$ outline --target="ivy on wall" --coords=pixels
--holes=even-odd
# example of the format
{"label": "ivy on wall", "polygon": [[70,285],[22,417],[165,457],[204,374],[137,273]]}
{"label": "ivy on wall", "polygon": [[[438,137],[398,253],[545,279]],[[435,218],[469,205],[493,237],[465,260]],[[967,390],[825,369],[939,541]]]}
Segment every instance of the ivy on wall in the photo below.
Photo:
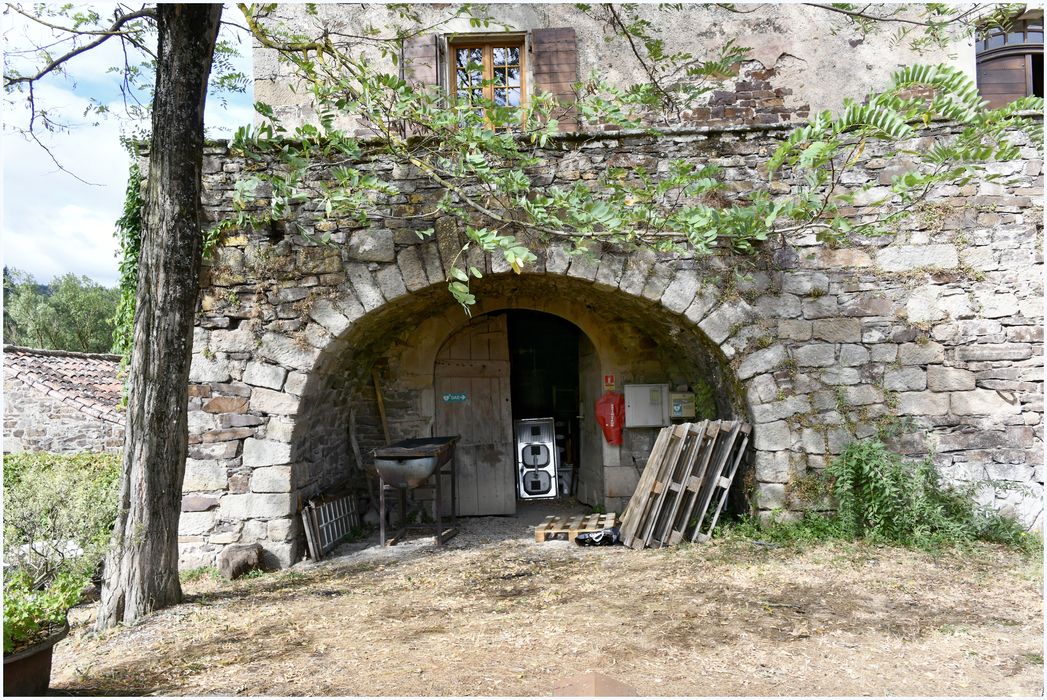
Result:
{"label": "ivy on wall", "polygon": [[115,233],[119,246],[119,298],[114,322],[113,341],[113,352],[122,355],[121,367],[129,366],[133,342],[139,258],[141,249],[144,201],[141,187],[142,179],[135,148],[131,146],[132,154],[132,161],[129,172],[124,205],[121,217],[117,220]]}

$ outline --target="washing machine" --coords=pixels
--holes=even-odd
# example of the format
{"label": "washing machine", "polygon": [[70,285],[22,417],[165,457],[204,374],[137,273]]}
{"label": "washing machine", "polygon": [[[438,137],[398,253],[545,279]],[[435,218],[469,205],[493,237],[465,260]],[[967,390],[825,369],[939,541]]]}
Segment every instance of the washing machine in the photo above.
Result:
{"label": "washing machine", "polygon": [[555,439],[554,418],[534,418],[515,421],[517,483],[519,497],[526,500],[558,497],[557,476],[559,462],[559,456]]}

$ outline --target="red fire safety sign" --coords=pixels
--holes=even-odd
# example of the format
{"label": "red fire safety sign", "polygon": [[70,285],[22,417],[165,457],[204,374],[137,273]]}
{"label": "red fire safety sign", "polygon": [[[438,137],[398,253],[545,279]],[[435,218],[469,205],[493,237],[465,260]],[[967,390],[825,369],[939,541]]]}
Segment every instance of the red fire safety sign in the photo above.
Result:
{"label": "red fire safety sign", "polygon": [[608,391],[596,401],[596,419],[603,431],[605,438],[610,445],[622,445],[622,428],[624,423],[625,403],[624,395],[618,392]]}

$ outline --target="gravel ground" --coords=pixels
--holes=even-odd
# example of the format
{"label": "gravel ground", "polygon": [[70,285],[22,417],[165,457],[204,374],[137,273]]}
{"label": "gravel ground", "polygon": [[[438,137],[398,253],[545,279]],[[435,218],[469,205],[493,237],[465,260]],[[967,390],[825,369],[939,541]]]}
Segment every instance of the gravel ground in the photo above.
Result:
{"label": "gravel ground", "polygon": [[464,518],[461,534],[440,550],[424,537],[387,549],[375,541],[345,545],[330,560],[231,583],[204,577],[185,584],[186,602],[127,627],[98,636],[90,632],[91,608],[77,609],[70,638],[57,646],[52,685],[57,694],[278,695],[550,695],[561,681],[589,671],[602,672],[646,695],[1043,695],[1042,563],[992,546],[940,557],[900,549],[834,544],[799,550],[765,547],[733,539],[660,551],[578,547],[566,542],[534,543],[530,526],[557,509],[541,504],[526,507],[518,518]]}

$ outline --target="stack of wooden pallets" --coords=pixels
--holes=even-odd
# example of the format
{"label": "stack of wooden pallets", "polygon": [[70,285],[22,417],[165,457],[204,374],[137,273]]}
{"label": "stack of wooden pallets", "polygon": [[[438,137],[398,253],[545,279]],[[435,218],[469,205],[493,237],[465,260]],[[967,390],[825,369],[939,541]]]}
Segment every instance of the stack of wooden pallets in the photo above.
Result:
{"label": "stack of wooden pallets", "polygon": [[636,549],[671,546],[685,540],[702,542],[708,540],[727,499],[727,495],[747,446],[751,429],[748,424],[735,421],[703,421],[698,423],[685,423],[663,428],[659,434],[635,491],[622,517],[620,532],[623,544]]}

